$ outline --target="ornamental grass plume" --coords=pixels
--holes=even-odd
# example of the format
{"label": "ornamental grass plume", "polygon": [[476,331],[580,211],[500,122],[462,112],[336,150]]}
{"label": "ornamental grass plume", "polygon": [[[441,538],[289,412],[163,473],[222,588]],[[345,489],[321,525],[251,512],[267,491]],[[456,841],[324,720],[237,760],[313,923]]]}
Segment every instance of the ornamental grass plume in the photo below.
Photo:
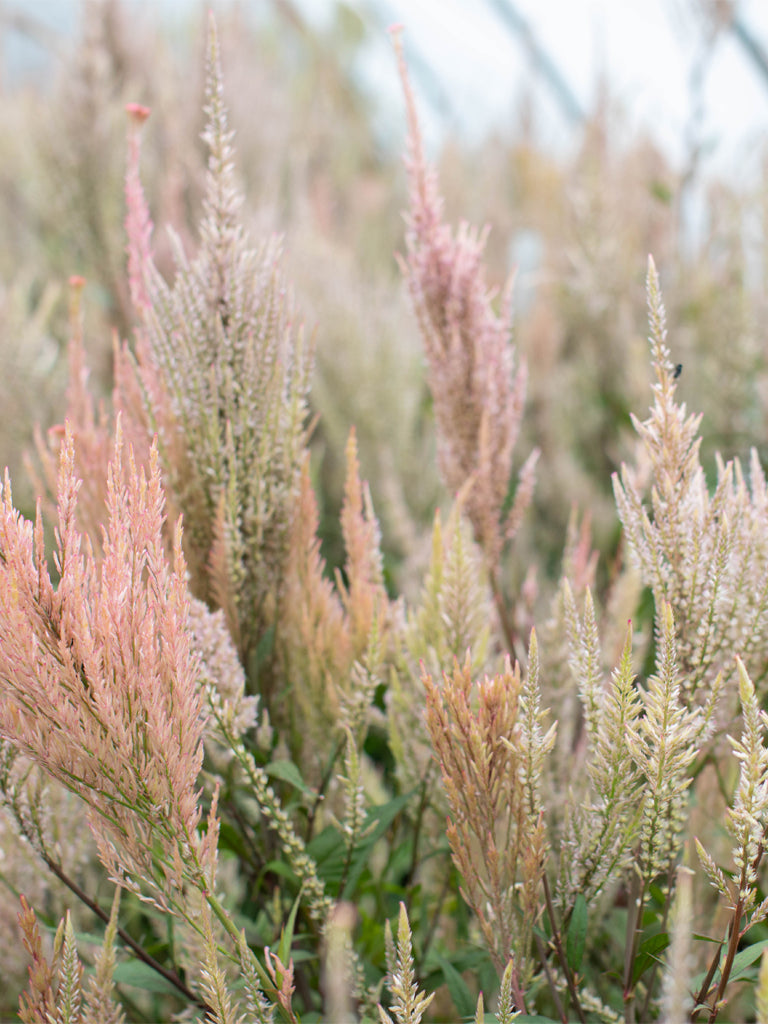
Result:
{"label": "ornamental grass plume", "polygon": [[449,821],[446,832],[454,862],[462,877],[462,893],[478,917],[481,932],[499,975],[513,957],[512,983],[517,1009],[525,1010],[525,988],[532,972],[530,943],[539,913],[540,890],[547,853],[547,841],[539,800],[539,781],[544,759],[554,745],[555,727],[542,734],[542,714],[538,701],[538,657],[533,633],[529,655],[529,671],[524,685],[518,664],[513,670],[508,658],[503,672],[472,683],[470,658],[461,666],[455,661],[452,675],[444,674],[441,687],[425,672],[426,721],[450,807]]}
{"label": "ornamental grass plume", "polygon": [[560,858],[559,898],[564,908],[572,908],[579,894],[587,901],[595,899],[606,885],[610,886],[624,873],[631,862],[633,847],[639,833],[642,780],[629,748],[628,734],[635,729],[642,712],[642,699],[632,671],[632,629],[628,629],[620,662],[606,682],[603,677],[594,608],[590,591],[586,592],[584,620],[580,620],[573,607],[570,589],[565,587],[565,596],[571,620],[572,643],[571,664],[574,677],[578,684],[585,736],[578,755],[585,759],[585,771],[570,754],[571,773],[574,778],[566,806]]}
{"label": "ornamental grass plume", "polygon": [[55,964],[50,964],[45,955],[41,936],[35,913],[23,895],[20,897],[21,909],[18,915],[18,919],[23,945],[30,957],[28,990],[21,994],[19,1001],[19,1016],[24,1024],[34,1024],[50,1019],[49,1015],[55,1010]]}
{"label": "ornamental grass plume", "polygon": [[709,732],[720,688],[719,680],[713,684],[711,698],[705,709],[688,710],[682,697],[683,680],[680,676],[675,626],[670,603],[660,608],[656,672],[649,679],[643,695],[644,715],[627,724],[629,750],[643,778],[642,793],[643,809],[636,860],[639,875],[645,885],[674,866],[683,847],[688,816],[688,791],[691,781],[690,768]]}
{"label": "ornamental grass plume", "polygon": [[[150,246],[151,223],[138,172],[140,126],[147,112],[132,105],[126,193],[130,288],[139,323],[137,375],[150,428],[158,432],[160,454],[170,503],[184,512],[186,552],[194,595],[221,608],[250,679],[259,663],[258,644],[270,644],[279,614],[292,518],[307,440],[306,415],[313,352],[298,328],[281,270],[280,243],[275,239],[254,250],[240,224],[241,194],[236,186],[231,133],[228,127],[215,25],[211,16],[206,77],[206,127],[203,138],[210,152],[198,254],[190,261],[177,238],[173,238],[177,270],[173,285],[167,284],[155,266]],[[120,368],[124,392],[133,390],[125,363]]]}
{"label": "ornamental grass plume", "polygon": [[751,451],[748,484],[738,459],[727,463],[717,457],[717,484],[711,496],[699,455],[701,440],[698,433],[701,415],[687,415],[685,405],[676,401],[677,378],[667,343],[666,319],[655,265],[649,256],[647,282],[652,362],[655,370],[654,403],[644,423],[633,417],[651,479],[650,503],[643,501],[642,472],[624,465],[613,479],[616,501],[631,558],[641,574],[643,584],[651,588],[657,610],[669,602],[675,622],[684,700],[690,707],[707,705],[719,674],[729,700],[724,710],[727,718],[735,712],[738,681],[733,654],[739,654],[761,688],[766,686],[765,662],[768,651],[768,487],[755,450]]}
{"label": "ornamental grass plume", "polygon": [[[699,840],[695,841],[699,858],[711,884],[723,899],[730,913],[726,932],[715,956],[696,997],[697,1004],[707,1004],[712,1011],[709,1019],[713,1020],[726,994],[736,955],[747,932],[768,918],[768,898],[764,897],[760,882],[768,823],[768,750],[766,743],[768,716],[760,704],[755,687],[741,659],[736,658],[742,725],[741,738],[728,737],[734,754],[740,765],[738,782],[726,818],[726,829],[732,841],[732,855],[735,871],[723,872]],[[760,990],[764,991],[764,981],[761,976]]]}
{"label": "ornamental grass plume", "polygon": [[523,365],[515,369],[514,350],[510,343],[512,320],[510,286],[504,293],[500,315],[494,312],[481,261],[487,232],[476,232],[463,223],[455,234],[442,220],[442,205],[435,172],[426,162],[399,33],[394,34],[406,104],[409,129],[407,169],[409,181],[410,210],[407,216],[406,258],[401,260],[423,339],[437,427],[439,467],[445,484],[454,494],[473,481],[466,502],[466,514],[494,576],[505,543],[513,538],[532,495],[537,452],[528,457],[515,483],[512,467],[522,416],[527,376]]}
{"label": "ornamental grass plume", "polygon": [[86,802],[103,865],[127,887],[146,891],[160,907],[178,908],[180,894],[187,881],[204,890],[211,884],[215,866],[217,828],[214,810],[206,837],[200,838],[197,780],[202,761],[203,708],[187,623],[188,601],[180,523],[176,528],[172,566],[166,559],[163,535],[164,505],[157,448],[152,446],[148,473],[136,467],[132,451],[125,453],[119,422],[107,483],[107,517],[100,560],[77,526],[77,500],[80,483],[76,476],[74,442],[70,427],[66,426],[59,471],[56,567],[61,578],[55,588],[47,569],[40,510],[34,525],[23,519],[13,507],[9,477],[4,480],[0,535],[0,733]]}
{"label": "ornamental grass plume", "polygon": [[[87,975],[77,953],[74,928],[68,911],[62,919],[54,937],[51,963],[44,955],[39,925],[34,911],[24,896],[20,896],[21,910],[17,916],[23,944],[31,959],[27,990],[19,997],[19,1017],[23,1024],[48,1024],[52,1021],[75,1024],[125,1024],[125,1015],[114,999],[115,943],[120,892],[118,886],[102,944],[97,954],[94,972]],[[82,984],[87,976],[87,986]]]}
{"label": "ornamental grass plume", "polygon": [[[72,436],[75,473],[79,481],[76,512],[78,529],[87,537],[91,552],[98,563],[103,557],[103,522],[107,504],[109,464],[114,450],[116,415],[120,417],[121,433],[128,424],[130,432],[129,442],[137,464],[146,468],[150,463],[150,440],[139,394],[135,393],[136,380],[126,350],[115,345],[115,371],[119,381],[114,394],[115,415],[101,402],[98,407],[88,386],[89,372],[85,352],[82,307],[83,278],[74,275],[69,282],[69,326],[68,359],[69,377],[66,395],[66,426],[55,424],[44,437],[38,430],[35,438],[40,471],[28,459],[28,468],[39,494],[45,494],[44,509],[55,512],[62,444],[67,428]],[[221,711],[233,717],[237,732],[241,733],[255,724],[259,698],[244,696],[246,681],[221,610],[212,612],[204,602],[191,598],[188,623],[199,670],[198,685],[221,702]],[[163,532],[166,554],[172,555],[174,538],[166,515]],[[137,106],[131,115],[140,124],[149,112]],[[206,743],[210,737],[206,729]]]}
{"label": "ornamental grass plume", "polygon": [[493,603],[480,553],[472,538],[468,522],[461,517],[461,503],[456,501],[446,524],[442,523],[439,510],[434,518],[431,558],[418,602],[407,611],[401,632],[401,645],[395,665],[392,669],[387,700],[387,718],[391,748],[403,790],[420,788],[424,794],[424,805],[437,811],[433,824],[435,831],[442,832],[446,807],[436,775],[432,748],[424,724],[422,710],[425,700],[423,682],[425,671],[438,679],[444,667],[470,654],[472,675],[475,679],[502,667],[502,660],[491,642],[491,624],[493,620]]}
{"label": "ornamental grass plume", "polygon": [[319,542],[317,500],[309,476],[309,461],[306,457],[291,528],[289,555],[286,567],[283,609],[278,642],[281,669],[285,678],[294,682],[291,704],[292,728],[296,747],[301,746],[302,766],[312,776],[343,737],[346,725],[356,734],[365,724],[392,633],[392,611],[384,582],[379,529],[367,483],[360,479],[356,437],[353,429],[346,444],[346,474],[340,522],[346,556],[342,572],[336,571],[335,587],[326,573]]}
{"label": "ornamental grass plume", "polygon": [[416,981],[412,942],[412,935],[405,904],[401,902],[399,910],[397,944],[395,944],[389,920],[385,925],[385,942],[387,966],[387,983],[392,997],[391,1016],[379,1004],[378,1008],[380,1024],[419,1024],[434,997],[434,993],[427,995],[420,990]]}
{"label": "ornamental grass plume", "polygon": [[[87,534],[94,551],[101,550],[101,525],[104,514],[107,485],[107,468],[114,443],[114,422],[102,402],[98,408],[88,386],[89,373],[84,346],[84,321],[82,309],[82,295],[86,282],[82,276],[72,275],[68,283],[69,292],[68,379],[66,394],[66,417],[73,437],[76,473],[81,482],[78,492],[77,514],[79,528]],[[28,459],[28,468],[38,494],[47,494],[46,507],[54,511],[58,483],[61,448],[65,432],[63,424],[55,424],[44,436],[38,427],[34,435],[41,475]],[[144,451],[139,452],[134,443],[134,451],[140,463],[145,463]],[[148,443],[144,446],[148,455]]]}

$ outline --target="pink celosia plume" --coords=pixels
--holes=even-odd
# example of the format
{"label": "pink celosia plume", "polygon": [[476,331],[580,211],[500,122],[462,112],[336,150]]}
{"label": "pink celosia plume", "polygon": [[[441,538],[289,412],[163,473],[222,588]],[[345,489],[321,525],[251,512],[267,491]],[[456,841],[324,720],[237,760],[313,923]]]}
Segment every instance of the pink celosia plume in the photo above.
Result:
{"label": "pink celosia plume", "polygon": [[180,523],[175,530],[173,564],[167,563],[163,538],[164,504],[156,446],[151,449],[148,472],[137,469],[131,448],[125,453],[119,421],[109,473],[101,559],[77,526],[78,480],[73,434],[67,423],[60,459],[56,564],[61,578],[55,587],[47,568],[40,511],[34,526],[14,509],[7,474],[0,517],[0,732],[88,803],[102,858],[112,872],[144,879],[162,903],[192,873],[199,881],[213,865],[216,844],[198,840],[199,812],[196,783],[202,760],[203,705],[196,686],[197,668],[187,627],[188,603]]}
{"label": "pink celosia plume", "polygon": [[407,258],[402,262],[424,342],[437,424],[440,468],[445,484],[455,493],[472,480],[465,507],[477,540],[492,563],[498,559],[505,542],[513,536],[533,490],[535,455],[531,456],[522,469],[514,503],[509,502],[513,456],[521,421],[526,384],[525,367],[514,368],[514,351],[510,343],[512,320],[509,286],[505,291],[499,315],[492,310],[493,294],[486,284],[482,258],[488,231],[479,232],[462,223],[455,234],[443,220],[436,174],[426,161],[398,30],[393,31],[406,102],[409,131],[407,168],[409,180],[410,207],[407,219]]}
{"label": "pink celosia plume", "polygon": [[151,263],[151,238],[153,226],[140,178],[141,127],[150,115],[150,109],[132,102],[126,108],[130,123],[128,138],[128,158],[125,187],[126,205],[125,227],[127,239],[128,270],[131,299],[137,311],[144,313],[151,305],[147,290],[145,277],[146,269]]}

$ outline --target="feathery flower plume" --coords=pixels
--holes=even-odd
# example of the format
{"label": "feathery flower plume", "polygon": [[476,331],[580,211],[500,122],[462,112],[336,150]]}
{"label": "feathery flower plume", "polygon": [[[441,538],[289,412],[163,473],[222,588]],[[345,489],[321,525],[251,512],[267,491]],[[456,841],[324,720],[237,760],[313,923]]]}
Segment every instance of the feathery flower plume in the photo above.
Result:
{"label": "feathery flower plume", "polygon": [[675,627],[671,605],[665,604],[662,609],[656,674],[650,677],[647,690],[644,694],[644,715],[628,726],[628,743],[633,759],[645,779],[638,862],[641,877],[648,883],[673,865],[683,845],[683,833],[687,820],[687,791],[691,781],[688,771],[707,732],[708,716],[698,710],[687,710],[681,700],[682,683],[679,673]]}
{"label": "feathery flower plume", "polygon": [[738,900],[746,913],[752,910],[757,892],[758,870],[763,856],[768,819],[768,750],[764,744],[768,715],[760,706],[754,687],[740,659],[736,659],[740,680],[740,698],[743,722],[742,739],[730,741],[741,768],[733,806],[728,813],[728,829],[735,841],[734,859],[738,874]]}
{"label": "feathery flower plume", "polygon": [[360,477],[355,429],[350,432],[346,450],[347,470],[341,514],[341,525],[346,555],[347,586],[337,572],[336,583],[347,618],[355,651],[362,652],[370,634],[374,620],[383,618],[386,605],[386,591],[384,585],[379,526],[374,513],[369,487]]}
{"label": "feathery flower plume", "polygon": [[439,511],[435,515],[432,536],[432,552],[426,579],[417,605],[409,610],[402,634],[402,650],[392,674],[388,700],[388,719],[391,746],[404,791],[423,786],[428,805],[433,805],[439,816],[434,825],[441,831],[446,808],[435,779],[433,753],[424,726],[422,711],[424,701],[423,670],[439,678],[443,667],[463,658],[470,652],[472,674],[475,678],[500,667],[500,660],[490,646],[490,624],[493,619],[492,598],[477,545],[473,542],[469,525],[461,515],[461,502],[455,502],[447,523],[443,525]]}
{"label": "feathery flower plume", "polygon": [[346,553],[343,576],[337,571],[335,588],[325,573],[317,535],[318,521],[317,501],[309,478],[309,459],[305,459],[291,530],[280,631],[278,640],[281,664],[285,677],[294,683],[291,708],[295,736],[325,764],[330,745],[340,742],[346,723],[356,734],[365,719],[378,679],[378,670],[386,652],[390,629],[391,608],[384,583],[380,546],[380,533],[367,484],[360,477],[355,430],[349,436],[346,451],[347,468],[341,517],[342,536]]}
{"label": "feathery flower plume", "polygon": [[164,506],[157,449],[153,445],[148,473],[136,467],[132,451],[125,455],[119,423],[107,483],[107,522],[99,561],[77,525],[78,480],[72,431],[67,424],[60,460],[56,565],[61,579],[55,588],[47,570],[40,511],[35,524],[25,521],[13,507],[9,480],[6,474],[0,529],[0,733],[86,802],[102,862],[117,879],[138,892],[144,886],[160,906],[174,906],[186,880],[203,889],[211,882],[215,864],[217,828],[214,814],[204,839],[197,832],[200,819],[196,786],[202,759],[203,705],[197,686],[197,665],[187,628],[188,602],[180,524],[175,531],[173,565],[166,561],[163,534]]}
{"label": "feathery flower plume", "polygon": [[[733,858],[736,870],[727,878],[700,842],[696,840],[697,853],[711,884],[727,902],[730,918],[724,942],[724,955],[718,947],[716,961],[697,995],[697,1004],[709,1003],[713,1009],[710,1019],[714,1021],[714,1011],[723,1001],[740,944],[748,930],[768,918],[768,897],[757,903],[768,821],[768,750],[765,743],[768,716],[761,706],[753,683],[741,659],[736,658],[743,730],[739,739],[728,736],[735,755],[740,764],[739,777],[732,805],[727,812],[726,828],[733,841]],[[765,980],[761,969],[758,1004],[765,993]],[[719,967],[717,976],[714,966]]]}
{"label": "feathery flower plume", "polygon": [[517,1009],[524,1009],[524,990],[531,970],[530,947],[533,926],[538,915],[538,891],[546,856],[546,839],[537,796],[537,779],[541,763],[555,741],[552,728],[545,736],[540,733],[541,713],[538,707],[535,638],[532,645],[532,677],[523,688],[519,665],[512,669],[508,657],[504,672],[473,683],[469,657],[462,668],[456,660],[452,675],[444,674],[442,687],[425,672],[426,722],[450,807],[447,835],[454,863],[461,875],[464,896],[477,915],[483,937],[497,970],[502,973],[512,955],[514,960],[513,985]]}
{"label": "feathery flower plume", "polygon": [[471,480],[465,510],[490,568],[496,566],[505,544],[514,536],[532,496],[537,453],[532,454],[521,469],[513,501],[513,459],[521,422],[526,384],[525,368],[514,368],[514,351],[510,341],[512,323],[510,287],[506,288],[499,316],[492,309],[493,296],[486,284],[482,261],[487,232],[478,233],[463,223],[455,234],[442,220],[442,205],[435,172],[426,162],[400,37],[398,30],[393,33],[406,102],[409,132],[407,165],[410,197],[406,259],[401,261],[423,338],[437,425],[439,466],[446,486],[456,494]]}
{"label": "feathery flower plume", "polygon": [[280,650],[286,678],[301,679],[301,686],[297,687],[293,703],[294,720],[313,733],[327,733],[337,719],[339,700],[338,686],[341,679],[347,677],[354,658],[351,638],[339,596],[326,574],[317,534],[319,519],[316,497],[310,480],[308,455],[304,462],[297,505],[293,520],[289,559],[286,576],[286,613],[281,627]]}
{"label": "feathery flower plume", "polygon": [[20,898],[21,910],[18,915],[23,945],[31,957],[31,962],[28,969],[29,975],[28,991],[21,994],[19,1001],[19,1016],[23,1024],[45,1024],[55,1011],[54,968],[55,964],[49,964],[43,950],[43,945],[36,916],[23,894]]}
{"label": "feathery flower plume", "polygon": [[115,946],[121,891],[120,887],[116,887],[109,919],[102,944],[97,954],[93,972],[88,979],[88,988],[85,994],[85,1011],[83,1015],[83,1024],[125,1024],[125,1014],[114,1000],[114,972],[116,964]]}
{"label": "feathery flower plume", "polygon": [[125,185],[126,201],[126,236],[130,241],[127,247],[129,287],[132,303],[137,310],[143,312],[152,308],[145,281],[145,270],[151,263],[151,238],[153,226],[144,198],[139,171],[141,146],[141,128],[150,115],[150,108],[132,102],[126,108],[130,124],[128,139],[129,151]]}
{"label": "feathery flower plume", "polygon": [[579,892],[588,901],[621,876],[631,859],[633,843],[637,837],[642,805],[642,777],[633,760],[627,736],[637,728],[642,711],[642,699],[632,671],[632,628],[628,628],[622,656],[606,687],[599,666],[600,654],[591,595],[587,590],[583,626],[576,615],[573,630],[578,634],[581,650],[573,651],[572,668],[579,685],[586,725],[586,771],[577,773],[587,782],[574,785],[567,810],[560,867],[560,897],[565,908],[572,907]]}
{"label": "feathery flower plume", "polygon": [[[129,265],[132,295],[140,322],[137,371],[151,428],[157,431],[169,501],[185,515],[185,545],[193,592],[199,597],[222,608],[244,664],[250,674],[259,644],[278,621],[291,523],[307,436],[305,425],[312,353],[297,325],[280,268],[280,244],[274,239],[255,251],[238,222],[242,198],[235,181],[231,132],[228,127],[215,25],[211,16],[206,77],[206,127],[203,137],[210,151],[199,253],[190,261],[177,238],[173,238],[178,274],[170,287],[155,268],[150,247],[151,224],[138,172],[140,119],[135,110],[131,114],[126,192]],[[124,388],[132,389],[128,372],[122,366]]]}
{"label": "feathery flower plume", "polygon": [[647,421],[633,420],[652,472],[650,507],[643,502],[635,473],[625,465],[614,479],[614,491],[630,554],[640,571],[643,583],[652,589],[658,614],[666,602],[670,603],[676,627],[684,701],[700,707],[709,702],[719,673],[733,696],[734,711],[737,682],[733,653],[738,653],[760,678],[768,650],[768,488],[755,451],[750,458],[750,486],[746,483],[739,460],[726,464],[718,458],[718,482],[711,497],[699,458],[699,416],[687,416],[685,405],[675,402],[677,381],[666,339],[666,322],[656,269],[649,256],[647,283],[652,364],[655,370],[654,403]]}
{"label": "feathery flower plume", "polygon": [[[78,497],[78,524],[87,534],[95,550],[99,550],[106,498],[107,467],[113,446],[113,424],[103,404],[97,410],[95,401],[88,387],[89,370],[85,359],[82,304],[82,294],[86,281],[81,276],[72,276],[69,281],[69,326],[68,359],[69,376],[66,394],[67,418],[75,443],[76,472],[81,481]],[[35,437],[38,458],[42,473],[42,479],[31,464],[29,468],[39,494],[48,494],[53,499],[45,503],[54,509],[59,469],[61,447],[65,432],[64,425],[56,425],[50,429],[44,438],[37,429]]]}
{"label": "feathery flower plume", "polygon": [[428,996],[419,990],[415,975],[411,930],[405,905],[400,903],[398,926],[397,945],[395,945],[389,921],[385,925],[385,941],[388,984],[393,1001],[390,1007],[393,1017],[378,1005],[380,1024],[420,1024],[423,1016],[434,997],[434,993]]}
{"label": "feathery flower plume", "polygon": [[[218,717],[210,716],[207,722],[204,737],[207,756],[212,757],[214,764],[228,763],[233,753],[218,726],[219,719],[226,721],[230,735],[240,736],[257,725],[259,697],[245,695],[245,674],[235,651],[222,611],[212,612],[204,602],[190,598],[188,626],[198,666],[198,687],[205,694],[209,704],[215,703]],[[265,712],[259,727],[268,733],[269,728]]]}
{"label": "feathery flower plume", "polygon": [[[84,1018],[81,1014],[83,967],[77,953],[74,930],[68,910],[60,922],[54,938],[52,959],[50,966],[43,954],[40,933],[34,912],[22,895],[22,911],[18,916],[25,947],[32,956],[32,963],[29,968],[30,981],[29,991],[21,995],[19,1017],[26,1024],[49,1024],[53,1021],[63,1024],[81,1024]],[[57,985],[52,984],[57,974],[58,980]]]}

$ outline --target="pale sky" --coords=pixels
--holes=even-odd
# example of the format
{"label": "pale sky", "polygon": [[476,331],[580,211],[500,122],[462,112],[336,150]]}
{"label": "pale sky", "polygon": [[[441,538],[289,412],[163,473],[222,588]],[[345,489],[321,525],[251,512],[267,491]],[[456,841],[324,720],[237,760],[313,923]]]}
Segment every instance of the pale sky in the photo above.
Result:
{"label": "pale sky", "polygon": [[[597,82],[602,72],[625,111],[627,135],[642,127],[648,127],[674,162],[683,162],[686,152],[686,133],[691,131],[693,102],[690,80],[707,43],[696,0],[513,0],[513,6],[525,19],[585,109],[593,109]],[[469,137],[481,135],[489,126],[510,124],[523,91],[534,93],[542,142],[555,148],[568,145],[569,129],[541,78],[536,75],[518,38],[505,29],[494,11],[494,0],[347,0],[373,28],[374,43],[367,52],[360,74],[377,94],[397,93],[390,43],[366,12],[375,11],[382,22],[401,22],[405,28],[406,47],[412,45],[449,101],[460,130]],[[732,35],[722,32],[708,59],[700,63],[704,70],[699,137],[707,143],[706,161],[717,173],[746,175],[768,139],[768,87]],[[737,10],[768,52],[768,0],[739,0]],[[322,22],[332,0],[298,0],[298,5],[311,17]],[[434,131],[439,130],[440,115],[434,110]],[[430,107],[425,98],[419,106]]]}
{"label": "pale sky", "polygon": [[[426,94],[418,97],[420,114],[428,143],[437,141],[448,130],[459,131],[464,137],[475,141],[493,127],[513,126],[522,95],[533,96],[539,144],[563,152],[576,138],[518,37],[506,29],[493,8],[506,3],[522,16],[569,85],[582,108],[592,111],[600,75],[608,79],[613,97],[622,105],[627,139],[647,128],[677,167],[686,161],[693,116],[692,77],[705,45],[702,18],[695,13],[709,0],[344,0],[365,21],[369,40],[355,71],[370,93],[380,98],[381,135],[400,137],[403,129],[402,102],[387,24],[402,22],[415,83],[426,81],[417,68],[418,61],[448,109],[442,111]],[[724,32],[704,63],[701,116],[695,132],[706,145],[701,171],[750,179],[768,143],[768,86],[730,32]],[[17,9],[61,28],[75,25],[76,0],[7,0],[9,10]],[[123,0],[124,4],[176,19],[184,12],[197,12],[206,1],[218,6],[227,0]],[[768,0],[737,0],[736,9],[768,53]],[[291,0],[312,20],[322,25],[334,8],[334,0]],[[268,0],[228,0],[258,13],[270,11]],[[15,51],[24,49],[24,38],[14,36]],[[27,46],[33,60],[44,55]]]}

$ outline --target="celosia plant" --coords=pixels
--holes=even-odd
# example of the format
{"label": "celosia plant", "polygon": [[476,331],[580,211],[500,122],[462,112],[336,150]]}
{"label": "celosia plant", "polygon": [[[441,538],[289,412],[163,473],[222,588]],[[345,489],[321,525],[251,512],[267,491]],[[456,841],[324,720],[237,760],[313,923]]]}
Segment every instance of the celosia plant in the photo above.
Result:
{"label": "celosia plant", "polygon": [[426,163],[413,99],[398,32],[394,32],[409,124],[409,148],[408,163],[410,210],[408,215],[407,254],[403,266],[419,324],[429,369],[428,378],[434,404],[438,438],[438,459],[444,482],[453,494],[466,489],[466,513],[485,558],[508,644],[512,645],[515,634],[501,597],[498,561],[507,542],[514,537],[532,495],[536,452],[526,460],[516,484],[512,468],[523,410],[526,376],[524,368],[514,369],[514,352],[510,344],[511,324],[511,288],[506,289],[501,314],[495,314],[481,259],[486,239],[464,223],[455,234],[442,220],[442,206],[435,173]]}
{"label": "celosia plant", "polygon": [[[213,27],[209,39],[206,102],[207,125],[203,138],[210,152],[199,252],[188,259],[178,239],[173,240],[178,272],[170,287],[154,265],[150,248],[151,222],[138,175],[139,147],[137,133],[148,112],[134,106],[129,110],[133,123],[126,191],[130,287],[139,322],[138,375],[143,388],[146,419],[158,433],[165,483],[174,507],[184,511],[186,544],[193,592],[221,607],[249,675],[258,670],[257,647],[278,624],[289,545],[290,530],[306,442],[306,405],[313,351],[297,322],[280,269],[280,247],[277,239],[252,249],[239,220],[242,198],[235,183],[232,144],[223,98],[218,44]],[[126,402],[131,382],[126,370],[122,377]]]}
{"label": "celosia plant", "polygon": [[162,906],[172,905],[186,881],[205,886],[215,866],[215,826],[204,843],[198,840],[197,778],[202,764],[203,708],[187,625],[188,607],[180,525],[177,529],[173,569],[165,563],[163,536],[163,499],[157,453],[152,453],[148,478],[125,453],[119,427],[109,471],[106,524],[100,564],[75,524],[79,483],[74,472],[74,448],[71,432],[64,439],[58,488],[57,567],[60,578],[55,588],[47,571],[41,517],[34,526],[16,513],[6,478],[0,541],[0,634],[2,641],[0,676],[3,682],[2,731],[26,753],[40,761],[54,777],[77,792],[94,811],[93,821],[103,861],[110,872],[136,888],[142,878]]}
{"label": "celosia plant", "polygon": [[[468,662],[461,669],[456,661],[452,676],[446,675],[441,688],[430,676],[425,677],[427,727],[439,763],[450,806],[450,822],[447,831],[452,856],[461,875],[465,897],[477,915],[487,945],[500,974],[512,959],[512,985],[517,1008],[525,1009],[525,988],[532,974],[530,960],[532,931],[539,914],[539,890],[546,864],[546,839],[541,818],[538,789],[542,760],[554,743],[554,726],[545,736],[540,733],[537,703],[537,658],[534,636],[531,647],[531,669],[524,689],[518,667],[514,672],[508,662],[504,672],[473,685]],[[476,692],[477,711],[471,706]]]}
{"label": "celosia plant", "polygon": [[[512,599],[503,556],[518,530],[533,487],[533,456],[516,475],[513,466],[524,410],[525,373],[513,362],[509,293],[496,312],[482,259],[485,235],[444,225],[435,174],[425,161],[402,51],[398,48],[409,126],[409,203],[404,271],[422,335],[441,471],[452,508],[434,517],[431,558],[412,604],[395,595],[369,488],[361,476],[356,432],[349,433],[339,527],[345,558],[329,569],[321,539],[325,510],[308,447],[307,406],[312,363],[283,280],[277,243],[252,246],[242,225],[216,35],[211,24],[206,87],[208,170],[197,254],[175,241],[176,275],[169,284],[154,264],[151,218],[139,175],[140,139],[148,109],[130,104],[126,192],[129,288],[136,314],[136,351],[116,345],[114,409],[98,408],[88,389],[79,279],[72,279],[69,415],[39,448],[56,515],[54,567],[47,564],[42,496],[34,523],[15,509],[7,474],[0,517],[0,801],[21,840],[107,927],[91,973],[74,916],[65,913],[50,952],[27,893],[17,919],[30,965],[19,1017],[30,1024],[167,1018],[267,1024],[328,1019],[405,1024],[451,1019],[497,1020],[697,1021],[749,1015],[736,983],[755,978],[757,1018],[766,1017],[765,918],[764,848],[768,829],[768,717],[760,706],[767,672],[766,485],[755,455],[746,486],[738,462],[723,463],[711,496],[699,457],[698,421],[680,405],[655,266],[648,273],[654,400],[648,420],[636,421],[640,455],[613,481],[629,559],[615,558],[611,592],[601,588],[585,515],[579,535],[574,514],[549,622],[521,645],[524,600]],[[84,807],[98,850],[81,874],[49,818],[68,814],[60,789]],[[175,995],[128,995],[123,961],[131,953]],[[107,874],[118,887],[109,913],[100,903],[97,880]],[[722,829],[701,818],[700,807],[721,811]]]}
{"label": "celosia plant", "polygon": [[717,485],[711,497],[699,456],[700,438],[696,435],[702,416],[687,416],[685,405],[676,403],[677,378],[666,341],[666,318],[656,270],[651,258],[648,270],[648,297],[651,325],[652,361],[656,377],[653,406],[647,422],[635,421],[651,476],[651,508],[644,507],[638,485],[638,473],[625,466],[614,482],[617,503],[629,549],[646,585],[652,588],[657,607],[669,601],[680,635],[680,655],[684,673],[685,700],[692,705],[705,703],[720,672],[732,691],[728,711],[733,711],[737,678],[733,657],[736,652],[763,678],[768,607],[768,489],[755,449],[750,458],[749,485],[738,460],[726,463],[719,459]]}

